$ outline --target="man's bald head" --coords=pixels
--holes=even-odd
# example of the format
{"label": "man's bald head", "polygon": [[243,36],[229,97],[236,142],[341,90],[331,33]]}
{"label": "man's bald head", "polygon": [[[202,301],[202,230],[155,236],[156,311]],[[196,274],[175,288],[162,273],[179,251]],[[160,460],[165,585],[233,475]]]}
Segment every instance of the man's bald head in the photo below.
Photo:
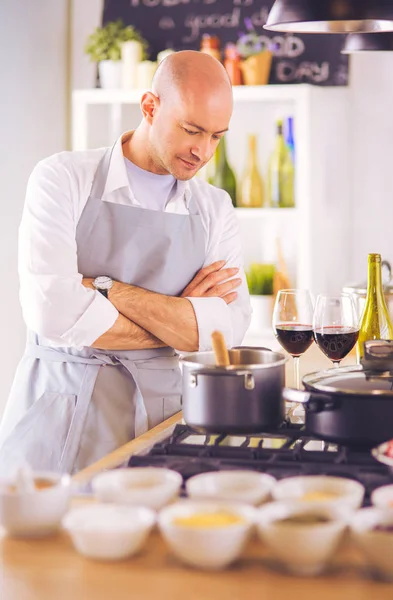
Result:
{"label": "man's bald head", "polygon": [[188,50],[171,54],[161,62],[155,74],[152,86],[153,92],[164,102],[169,98],[172,102],[177,95],[183,98],[195,93],[200,96],[205,92],[223,94],[231,103],[232,99],[232,90],[229,77],[225,69],[221,63],[206,53]]}
{"label": "man's bald head", "polygon": [[141,155],[146,155],[136,163],[158,174],[172,173],[176,179],[185,180],[191,179],[211,158],[221,138],[228,129],[233,107],[232,89],[228,75],[220,62],[206,54],[194,51],[182,51],[168,56],[159,66],[155,75],[151,92],[147,92],[142,96],[141,107],[144,119],[131,140],[131,147],[139,146]]}

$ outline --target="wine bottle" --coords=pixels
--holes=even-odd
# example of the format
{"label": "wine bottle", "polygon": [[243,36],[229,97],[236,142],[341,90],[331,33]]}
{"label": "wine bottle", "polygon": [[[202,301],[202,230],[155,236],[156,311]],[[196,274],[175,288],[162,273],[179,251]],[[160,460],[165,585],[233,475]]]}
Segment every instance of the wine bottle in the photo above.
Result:
{"label": "wine bottle", "polygon": [[358,360],[363,357],[364,351],[363,345],[365,341],[383,339],[393,339],[393,327],[390,318],[383,291],[381,267],[381,254],[368,254],[368,274],[367,293],[366,300],[360,323],[358,340],[357,345],[357,352]]}
{"label": "wine bottle", "polygon": [[257,143],[256,136],[251,133],[248,137],[248,143],[249,147],[248,154],[247,165],[241,182],[238,206],[243,207],[263,207],[265,198],[264,187],[264,183],[261,175],[258,169],[257,158]]}
{"label": "wine bottle", "polygon": [[275,147],[269,159],[268,172],[268,193],[269,205],[273,207],[294,207],[294,167],[291,156],[291,153],[284,139],[283,132],[283,124],[281,119],[277,123],[277,133]]}
{"label": "wine bottle", "polygon": [[287,117],[284,124],[285,142],[289,150],[291,158],[293,165],[295,165],[295,144],[293,126],[293,117]]}
{"label": "wine bottle", "polygon": [[209,178],[209,182],[218,187],[228,192],[232,200],[233,206],[236,206],[236,180],[235,175],[227,159],[225,138],[223,137],[220,141],[217,147],[214,159],[214,166],[215,166],[213,175]]}

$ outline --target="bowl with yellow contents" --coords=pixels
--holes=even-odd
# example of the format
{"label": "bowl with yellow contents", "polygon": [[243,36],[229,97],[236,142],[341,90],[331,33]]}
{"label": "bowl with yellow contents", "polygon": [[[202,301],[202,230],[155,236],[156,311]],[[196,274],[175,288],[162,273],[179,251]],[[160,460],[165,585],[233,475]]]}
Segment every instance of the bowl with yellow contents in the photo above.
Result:
{"label": "bowl with yellow contents", "polygon": [[239,558],[252,530],[255,521],[256,511],[253,507],[235,502],[198,501],[184,500],[176,503],[161,510],[158,516],[158,523],[160,531],[173,554],[183,562],[191,566],[204,569],[223,569]]}
{"label": "bowl with yellow contents", "polygon": [[272,491],[273,498],[278,501],[286,501],[299,502],[305,505],[312,506],[343,506],[352,511],[357,510],[361,505],[363,501],[365,490],[363,485],[356,481],[348,478],[328,476],[316,476],[310,475],[306,476],[289,477],[277,482]]}
{"label": "bowl with yellow contents", "polygon": [[38,537],[51,534],[60,528],[61,520],[69,506],[71,491],[71,481],[69,476],[46,471],[38,472],[29,470],[25,471],[19,470],[13,478],[0,480],[0,523],[8,535],[18,537]]}

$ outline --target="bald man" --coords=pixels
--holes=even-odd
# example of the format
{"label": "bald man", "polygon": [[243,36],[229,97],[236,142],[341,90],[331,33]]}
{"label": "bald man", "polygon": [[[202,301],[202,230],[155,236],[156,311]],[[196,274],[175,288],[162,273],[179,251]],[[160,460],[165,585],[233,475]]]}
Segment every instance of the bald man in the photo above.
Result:
{"label": "bald man", "polygon": [[38,163],[29,180],[19,239],[20,301],[28,330],[26,350],[19,364],[0,430],[0,472],[10,472],[27,461],[33,468],[73,473],[144,432],[181,409],[181,376],[178,359],[179,353],[211,350],[211,333],[216,329],[222,331],[228,346],[240,345],[249,323],[251,311],[243,267],[236,217],[228,194],[193,176],[209,161],[229,125],[232,112],[232,89],[224,67],[209,55],[186,50],[167,57],[158,68],[151,91],[144,93],[141,102],[142,120],[136,130],[124,133],[111,148],[57,154]]}

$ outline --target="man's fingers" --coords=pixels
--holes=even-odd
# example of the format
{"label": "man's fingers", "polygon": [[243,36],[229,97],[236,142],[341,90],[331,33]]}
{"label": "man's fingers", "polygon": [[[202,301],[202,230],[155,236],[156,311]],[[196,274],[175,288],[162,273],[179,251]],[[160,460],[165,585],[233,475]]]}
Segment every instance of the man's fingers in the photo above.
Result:
{"label": "man's fingers", "polygon": [[212,273],[220,270],[224,266],[226,262],[225,260],[220,260],[222,261],[217,261],[200,270],[189,284],[186,289],[190,291],[194,290],[199,283],[200,283],[208,276]]}
{"label": "man's fingers", "polygon": [[242,281],[239,277],[213,287],[205,295],[208,297],[222,297],[224,296],[241,285]]}
{"label": "man's fingers", "polygon": [[[227,268],[210,274],[206,277],[197,285],[193,286],[194,280],[186,289],[182,295],[183,297],[187,295],[186,292],[195,296],[200,296],[207,295],[209,291],[215,288],[219,284],[224,281],[229,279],[238,273],[239,269],[237,268]],[[211,295],[216,295],[214,294],[208,294]]]}
{"label": "man's fingers", "polygon": [[232,292],[222,297],[223,300],[228,304],[229,304],[236,300],[238,295],[237,292]]}

